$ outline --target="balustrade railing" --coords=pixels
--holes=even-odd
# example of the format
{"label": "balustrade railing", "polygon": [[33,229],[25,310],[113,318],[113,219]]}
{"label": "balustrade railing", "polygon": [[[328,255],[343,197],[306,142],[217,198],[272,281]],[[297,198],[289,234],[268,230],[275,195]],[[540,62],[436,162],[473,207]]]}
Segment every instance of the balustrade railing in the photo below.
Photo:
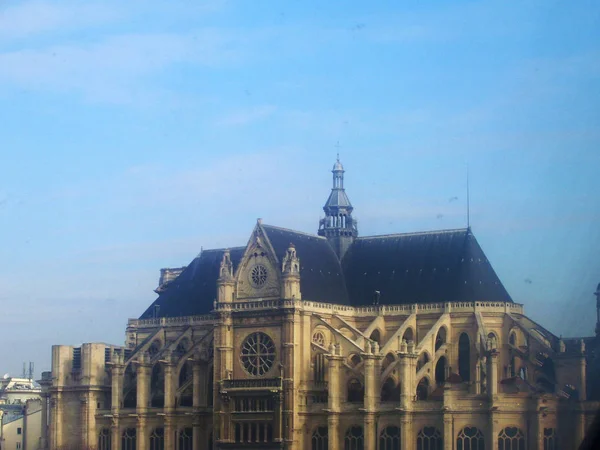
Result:
{"label": "balustrade railing", "polygon": [[[338,314],[361,317],[381,314],[393,314],[408,315],[417,313],[473,312],[477,311],[490,312],[507,312],[519,314],[523,314],[523,305],[515,303],[491,302],[455,302],[421,303],[394,305],[375,305],[356,307],[344,305],[314,302],[307,300],[285,299],[265,299],[244,301],[215,303],[215,312],[225,311],[238,312],[254,310],[286,309],[291,308],[319,313]],[[175,317],[168,317],[141,319],[131,319],[127,322],[129,327],[157,327],[191,325],[214,322],[217,318],[216,313],[203,315]]]}
{"label": "balustrade railing", "polygon": [[267,388],[271,389],[276,388],[281,388],[282,382],[280,378],[271,378],[267,379],[246,379],[224,380],[223,383],[223,389],[242,389],[263,388]]}

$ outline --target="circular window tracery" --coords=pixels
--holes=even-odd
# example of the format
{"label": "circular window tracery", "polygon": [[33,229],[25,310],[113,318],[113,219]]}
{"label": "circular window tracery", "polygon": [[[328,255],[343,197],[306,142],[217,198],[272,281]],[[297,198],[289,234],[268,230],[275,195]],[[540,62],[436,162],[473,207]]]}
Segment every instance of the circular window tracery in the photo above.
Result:
{"label": "circular window tracery", "polygon": [[268,272],[265,266],[259,264],[253,267],[250,273],[250,279],[251,283],[255,288],[259,288],[263,287],[266,283],[268,278]]}
{"label": "circular window tracery", "polygon": [[267,373],[273,366],[276,354],[275,344],[269,336],[261,332],[256,332],[248,336],[242,344],[240,357],[243,368],[251,375],[256,376],[261,376]]}

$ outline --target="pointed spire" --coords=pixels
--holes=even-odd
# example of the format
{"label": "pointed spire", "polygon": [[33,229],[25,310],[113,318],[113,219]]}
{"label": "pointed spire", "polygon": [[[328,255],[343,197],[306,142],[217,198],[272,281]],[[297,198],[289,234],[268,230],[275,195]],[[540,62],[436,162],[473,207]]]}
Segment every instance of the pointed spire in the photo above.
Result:
{"label": "pointed spire", "polygon": [[283,260],[282,267],[282,273],[287,274],[298,274],[299,272],[300,263],[296,253],[295,245],[292,243],[290,243],[285,256]]}
{"label": "pointed spire", "polygon": [[326,203],[323,208],[325,214],[325,218],[320,220],[318,235],[327,237],[340,259],[341,259],[351,244],[358,234],[356,222],[352,217],[353,207],[344,189],[344,175],[345,171],[338,154],[337,160],[332,169],[333,179],[333,184],[331,192]]}
{"label": "pointed spire", "polygon": [[222,260],[220,266],[220,274],[219,278],[222,280],[229,280],[233,279],[233,265],[231,260],[230,253],[229,249],[226,249],[223,254]]}

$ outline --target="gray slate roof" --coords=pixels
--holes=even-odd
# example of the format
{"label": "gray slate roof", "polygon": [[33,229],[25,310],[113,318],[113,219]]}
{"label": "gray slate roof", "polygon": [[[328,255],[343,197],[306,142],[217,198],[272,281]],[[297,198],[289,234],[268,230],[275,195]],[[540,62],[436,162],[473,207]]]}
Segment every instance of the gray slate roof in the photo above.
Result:
{"label": "gray slate roof", "polygon": [[[301,265],[301,290],[303,299],[320,302],[358,306],[372,304],[375,291],[380,291],[380,304],[405,304],[438,302],[479,301],[512,302],[470,229],[464,229],[356,238],[341,263],[326,238],[268,225],[261,225],[281,262],[290,243],[294,243]],[[160,305],[158,316],[184,316],[210,313],[217,294],[216,286],[223,250],[204,250],[165,290],[143,314],[141,318],[153,317],[154,305]],[[244,246],[230,249],[235,271],[243,255]]]}

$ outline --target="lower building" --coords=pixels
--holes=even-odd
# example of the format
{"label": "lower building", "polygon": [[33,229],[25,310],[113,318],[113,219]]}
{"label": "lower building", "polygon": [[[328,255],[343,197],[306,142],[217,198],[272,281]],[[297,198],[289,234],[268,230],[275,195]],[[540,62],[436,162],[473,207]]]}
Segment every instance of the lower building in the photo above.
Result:
{"label": "lower building", "polygon": [[42,417],[43,449],[152,450],[198,450],[202,449],[387,450],[552,450],[577,448],[600,405],[598,392],[589,388],[597,382],[598,337],[562,340],[526,316],[523,305],[512,302],[470,229],[360,237],[344,187],[344,169],[338,160],[333,168],[333,185],[316,235],[265,225],[259,220],[245,246],[203,251],[171,281],[161,284],[157,298],[139,318],[128,321],[125,346],[91,343],[77,347],[58,345],[52,348],[52,373],[45,373],[40,382],[50,414]]}
{"label": "lower building", "polygon": [[42,431],[41,427],[42,407],[42,402],[40,398],[27,400],[22,404],[5,405],[0,408],[0,450],[41,450],[41,437]]}

